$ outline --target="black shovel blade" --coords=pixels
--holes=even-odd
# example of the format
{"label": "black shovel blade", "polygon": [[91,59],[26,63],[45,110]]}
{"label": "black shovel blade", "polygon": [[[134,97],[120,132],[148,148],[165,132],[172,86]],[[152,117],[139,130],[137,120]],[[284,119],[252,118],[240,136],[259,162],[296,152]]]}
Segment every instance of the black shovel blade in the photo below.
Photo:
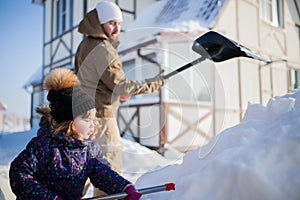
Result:
{"label": "black shovel blade", "polygon": [[259,60],[268,63],[271,61],[245,47],[232,40],[225,37],[218,33],[213,31],[209,31],[195,40],[195,41],[192,48],[195,52],[215,62],[220,62],[231,59],[231,58],[240,57],[246,57]]}

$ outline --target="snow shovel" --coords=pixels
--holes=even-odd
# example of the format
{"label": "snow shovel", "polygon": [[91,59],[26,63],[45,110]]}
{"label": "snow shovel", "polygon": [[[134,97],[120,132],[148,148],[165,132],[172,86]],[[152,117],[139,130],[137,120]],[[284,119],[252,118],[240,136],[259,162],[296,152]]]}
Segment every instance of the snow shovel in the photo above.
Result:
{"label": "snow shovel", "polygon": [[[175,190],[175,184],[173,183],[166,183],[168,184],[156,186],[144,188],[136,190],[138,192],[142,194],[147,194],[156,192],[165,191]],[[125,198],[127,195],[127,193],[123,192],[122,193],[112,194],[111,195],[99,196],[88,198],[82,199],[85,200],[111,200]]]}
{"label": "snow shovel", "polygon": [[245,47],[230,39],[229,39],[218,33],[213,31],[209,31],[195,40],[192,49],[197,53],[201,55],[201,57],[165,75],[162,75],[162,78],[167,79],[174,75],[195,65],[207,59],[209,59],[215,62],[221,62],[232,58],[239,57],[245,57],[262,61],[266,63],[270,63],[271,61]]}

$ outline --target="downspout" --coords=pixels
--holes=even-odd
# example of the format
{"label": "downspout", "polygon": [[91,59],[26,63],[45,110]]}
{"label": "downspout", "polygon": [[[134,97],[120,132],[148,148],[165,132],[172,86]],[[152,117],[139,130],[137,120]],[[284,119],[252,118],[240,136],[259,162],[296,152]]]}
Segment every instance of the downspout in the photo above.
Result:
{"label": "downspout", "polygon": [[156,61],[145,55],[142,55],[141,53],[141,49],[137,49],[137,55],[141,58],[147,60],[147,61],[156,65],[161,69],[161,67],[160,63],[159,63]]}
{"label": "downspout", "polygon": [[300,1],[298,5],[297,0],[294,0],[294,3],[296,6],[295,5],[297,13],[299,17],[300,20]]}

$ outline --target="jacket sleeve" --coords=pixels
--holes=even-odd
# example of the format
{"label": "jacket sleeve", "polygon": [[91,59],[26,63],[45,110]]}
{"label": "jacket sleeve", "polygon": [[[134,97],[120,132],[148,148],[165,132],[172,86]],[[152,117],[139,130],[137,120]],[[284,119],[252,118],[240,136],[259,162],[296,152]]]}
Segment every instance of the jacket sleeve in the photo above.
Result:
{"label": "jacket sleeve", "polygon": [[96,140],[92,140],[89,144],[88,147],[88,151],[90,159],[91,158],[95,158],[99,160],[99,161],[105,165],[108,165],[106,166],[110,167],[110,164],[105,157],[101,152],[99,145],[99,144]]}
{"label": "jacket sleeve", "polygon": [[12,190],[17,197],[17,199],[47,199],[52,200],[57,196],[45,187],[45,186],[38,182],[37,177],[39,172],[43,167],[47,161],[47,146],[39,137],[36,137],[31,140],[26,147],[26,149],[21,152],[13,161],[10,166],[9,175],[10,181],[10,185]]}
{"label": "jacket sleeve", "polygon": [[156,92],[160,89],[163,84],[162,80],[158,78],[156,79],[151,79],[154,81],[148,82],[142,82],[130,80],[125,78],[125,75],[122,69],[119,59],[115,59],[106,69],[101,77],[101,80],[114,94],[127,96],[131,96],[139,94]]}
{"label": "jacket sleeve", "polygon": [[112,170],[107,166],[102,163],[97,159],[92,159],[89,164],[92,169],[89,177],[93,185],[108,194],[112,194],[122,192],[126,186],[126,185],[133,184],[121,176],[116,172]]}

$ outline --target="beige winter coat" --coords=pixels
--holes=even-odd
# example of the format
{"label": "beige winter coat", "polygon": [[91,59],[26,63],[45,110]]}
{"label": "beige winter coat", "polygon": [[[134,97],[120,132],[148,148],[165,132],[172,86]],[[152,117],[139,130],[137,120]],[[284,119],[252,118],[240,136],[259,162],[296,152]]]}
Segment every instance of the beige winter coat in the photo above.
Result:
{"label": "beige winter coat", "polygon": [[118,41],[114,41],[108,38],[99,22],[96,10],[94,9],[88,13],[80,23],[78,31],[86,36],[79,46],[75,58],[75,73],[77,74],[81,84],[91,96],[95,97],[96,106],[98,113],[98,117],[112,117],[114,116],[119,105],[119,96],[130,96],[145,93],[151,93],[159,90],[163,83],[159,78],[150,83],[139,83],[139,82],[126,79],[122,67],[117,51]]}

